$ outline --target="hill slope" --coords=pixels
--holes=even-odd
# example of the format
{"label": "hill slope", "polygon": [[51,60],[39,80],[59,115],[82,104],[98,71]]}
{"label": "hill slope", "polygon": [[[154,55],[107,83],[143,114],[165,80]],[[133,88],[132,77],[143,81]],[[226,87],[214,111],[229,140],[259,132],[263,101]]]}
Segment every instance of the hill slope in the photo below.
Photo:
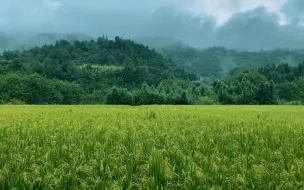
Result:
{"label": "hill slope", "polygon": [[[34,48],[24,51],[5,51],[0,57],[0,102],[4,103],[12,101],[20,101],[31,104],[74,104],[92,102],[103,103],[103,97],[109,92],[112,87],[126,88],[130,90],[140,89],[143,83],[156,86],[167,79],[172,80],[192,80],[196,79],[196,75],[187,73],[183,69],[178,67],[173,61],[166,59],[160,54],[146,46],[138,44],[131,40],[127,40],[116,37],[112,40],[102,37],[96,40],[86,41],[78,41],[70,42],[66,40],[57,41],[54,45],[46,45]],[[175,94],[171,101],[179,101],[180,99],[175,100]],[[114,95],[117,90],[114,88]],[[179,91],[180,95],[183,91]]]}
{"label": "hill slope", "polygon": [[[187,79],[188,75],[183,70],[178,68],[174,62],[166,59],[160,54],[143,45],[138,44],[130,40],[126,40],[116,37],[114,41],[106,38],[99,38],[95,41],[76,41],[72,43],[66,40],[57,41],[54,45],[47,45],[35,48],[22,52],[15,51],[9,52],[4,52],[0,58],[4,67],[10,65],[11,70],[17,71],[17,70],[25,72],[28,74],[37,73],[49,78],[56,78],[69,81],[85,79],[88,71],[91,78],[94,72],[95,77],[101,77],[101,75],[112,75],[110,80],[111,85],[118,84],[125,84],[139,85],[143,82],[150,84],[158,84],[162,79],[175,78],[180,78]],[[109,66],[123,68],[121,69],[115,69],[110,72],[105,70],[103,66]],[[13,62],[14,66],[9,63]],[[103,76],[102,78],[108,77]]]}
{"label": "hill slope", "polygon": [[181,45],[179,46],[169,46],[158,49],[158,51],[164,55],[164,57],[169,58],[173,60],[179,65],[186,69],[187,71],[194,72],[199,76],[204,77],[218,77],[226,75],[232,70],[237,68],[244,69],[253,68],[257,68],[271,64],[275,64],[288,63],[293,66],[296,65],[304,60],[304,50],[298,50],[280,49],[269,51],[250,52],[246,51],[239,51],[227,49],[223,47],[213,47],[206,49],[198,49],[191,47]]}

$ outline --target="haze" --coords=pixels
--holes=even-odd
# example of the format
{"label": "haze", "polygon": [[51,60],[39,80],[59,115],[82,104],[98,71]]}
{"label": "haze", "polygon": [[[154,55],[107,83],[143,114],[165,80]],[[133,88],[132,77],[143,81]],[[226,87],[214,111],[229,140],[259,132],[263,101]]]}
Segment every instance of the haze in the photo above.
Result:
{"label": "haze", "polygon": [[72,0],[0,0],[0,31],[13,36],[34,35],[41,33],[80,33],[87,34],[93,37],[104,35],[111,37],[120,36],[149,43],[156,37],[175,40],[193,46],[199,47],[222,46],[243,50],[253,50],[283,48],[304,48],[304,28],[302,23],[304,19],[304,0],[298,0],[204,0],[156,0],[152,1],[144,0]]}

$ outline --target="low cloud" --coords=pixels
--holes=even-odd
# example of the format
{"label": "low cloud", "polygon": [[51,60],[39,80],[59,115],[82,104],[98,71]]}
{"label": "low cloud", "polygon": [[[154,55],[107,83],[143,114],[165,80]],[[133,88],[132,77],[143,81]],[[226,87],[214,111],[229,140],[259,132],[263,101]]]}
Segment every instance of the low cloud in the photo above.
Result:
{"label": "low cloud", "polygon": [[34,34],[41,32],[72,33],[86,33],[95,37],[105,35],[112,37],[117,35],[128,38],[137,39],[144,39],[144,37],[158,37],[179,39],[186,44],[194,46],[205,47],[217,45],[246,50],[272,49],[279,47],[304,48],[304,29],[301,25],[301,20],[303,20],[304,1],[300,0],[254,0],[250,1],[242,0],[166,0],[156,0],[152,1],[136,0],[125,1],[119,0],[43,0],[29,0],[25,1],[17,0],[2,0],[0,4],[0,27],[3,32],[12,33],[16,33],[22,31],[23,33]]}
{"label": "low cloud", "polygon": [[281,7],[281,11],[288,17],[289,21],[295,23],[299,23],[303,22],[304,18],[304,1],[302,0],[289,0]]}

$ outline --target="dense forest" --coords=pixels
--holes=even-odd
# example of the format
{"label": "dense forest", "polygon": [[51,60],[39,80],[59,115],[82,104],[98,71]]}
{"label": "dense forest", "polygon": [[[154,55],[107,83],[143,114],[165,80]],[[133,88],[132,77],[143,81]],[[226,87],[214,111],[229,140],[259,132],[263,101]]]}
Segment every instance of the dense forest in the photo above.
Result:
{"label": "dense forest", "polygon": [[288,63],[292,66],[296,66],[300,62],[302,62],[304,55],[304,51],[302,50],[278,49],[270,51],[259,51],[255,52],[243,51],[238,51],[221,47],[212,47],[205,49],[199,49],[183,45],[177,45],[173,46],[165,46],[158,48],[158,52],[162,53],[166,58],[173,59],[178,65],[182,66],[185,70],[196,73],[198,76],[211,78],[209,77],[218,78],[228,75],[230,71],[236,68],[241,69],[254,68],[258,68],[269,64],[273,64]]}
{"label": "dense forest", "polygon": [[0,57],[0,100],[2,104],[119,104],[134,105],[157,104],[303,104],[304,97],[304,52],[299,50],[282,50],[251,52],[241,52],[220,47],[215,47],[207,49],[198,49],[181,45],[182,44],[154,49],[136,42],[118,37],[112,40],[102,36],[96,40],[91,39],[81,41],[71,37],[65,40],[58,40],[53,44],[16,51],[4,51]]}

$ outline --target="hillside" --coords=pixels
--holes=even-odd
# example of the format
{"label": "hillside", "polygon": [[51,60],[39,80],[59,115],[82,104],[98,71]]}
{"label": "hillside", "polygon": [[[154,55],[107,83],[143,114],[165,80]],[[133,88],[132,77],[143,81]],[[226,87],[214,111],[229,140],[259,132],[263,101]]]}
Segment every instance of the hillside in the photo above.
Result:
{"label": "hillside", "polygon": [[158,52],[162,53],[165,57],[174,60],[177,64],[181,66],[190,72],[195,72],[198,76],[205,77],[219,77],[227,75],[232,70],[238,68],[240,69],[257,68],[271,64],[275,64],[288,63],[293,66],[296,65],[304,60],[304,50],[298,50],[280,49],[269,51],[260,51],[256,52],[242,51],[233,50],[222,47],[213,47],[206,49],[197,49],[192,47],[180,45],[175,47],[171,46],[164,47],[158,49]]}
{"label": "hillside", "polygon": [[[145,37],[138,37],[133,39],[137,43],[143,44],[155,49],[155,51],[163,55],[165,59],[170,59],[182,68],[189,72],[194,73],[199,77],[218,78],[225,76],[232,70],[237,68],[239,69],[258,68],[270,64],[275,64],[288,63],[293,66],[304,60],[304,50],[280,49],[264,51],[243,51],[231,49],[223,47],[197,48],[185,45],[182,41],[173,37],[166,37],[162,36],[152,37],[147,36]],[[95,39],[88,35],[83,33],[53,33],[40,33],[33,36],[16,36],[3,33],[0,34],[0,53],[5,50],[28,50],[37,46],[40,47],[44,45],[55,45],[56,41],[63,40],[73,43],[76,41],[90,41]]]}
{"label": "hillside", "polygon": [[[303,87],[303,50],[282,50],[251,52],[241,52],[220,47],[216,47],[205,49],[198,49],[181,45],[172,45],[155,50],[133,41],[116,37],[113,41],[102,36],[96,40],[84,41],[75,41],[61,40],[49,45],[34,48],[24,51],[5,51],[0,57],[0,103],[50,104],[123,104],[134,105],[157,104],[253,104],[303,103]],[[202,77],[203,80],[198,81],[198,77]],[[285,91],[291,92],[286,95]]]}
{"label": "hillside", "polygon": [[[12,99],[16,99],[28,103],[78,103],[83,99],[93,96],[98,99],[103,98],[110,88],[114,86],[131,89],[138,89],[144,82],[148,85],[158,85],[163,81],[169,79],[195,80],[197,76],[186,72],[177,66],[173,61],[166,59],[160,54],[150,49],[146,46],[138,44],[131,40],[127,40],[117,37],[113,40],[102,37],[95,40],[70,42],[66,40],[57,41],[54,45],[47,45],[30,49],[26,51],[6,51],[0,58],[0,69],[2,93],[0,99],[5,102]],[[40,101],[36,99],[28,100],[28,91],[34,92],[35,96],[39,96],[48,92],[52,92]],[[66,97],[53,100],[48,99],[53,98],[56,94],[52,94],[54,89],[59,91],[59,96]],[[37,91],[36,87],[45,86],[40,90],[44,93]],[[66,98],[72,94],[78,97]],[[99,99],[99,103],[104,103]]]}
{"label": "hillside", "polygon": [[[32,65],[39,62],[44,70],[37,72],[51,78],[66,79],[71,69],[79,70],[84,68],[83,65],[88,65],[88,69],[92,66],[120,66],[124,67],[124,70],[134,70],[135,73],[142,73],[142,76],[132,76],[135,77],[133,81],[138,81],[137,84],[141,84],[142,82],[146,82],[149,84],[157,84],[162,79],[175,77],[180,78],[187,78],[186,74],[171,61],[166,59],[161,55],[150,49],[146,46],[136,43],[130,40],[126,40],[116,37],[115,40],[110,40],[106,38],[99,38],[95,41],[76,41],[72,43],[66,40],[57,41],[54,45],[46,45],[42,47],[37,47],[27,51],[19,52],[17,51],[5,52],[1,58],[8,62],[11,61],[19,62],[20,64],[17,70],[24,70],[30,73],[29,69],[33,69]],[[142,72],[136,72],[140,70]]]}

